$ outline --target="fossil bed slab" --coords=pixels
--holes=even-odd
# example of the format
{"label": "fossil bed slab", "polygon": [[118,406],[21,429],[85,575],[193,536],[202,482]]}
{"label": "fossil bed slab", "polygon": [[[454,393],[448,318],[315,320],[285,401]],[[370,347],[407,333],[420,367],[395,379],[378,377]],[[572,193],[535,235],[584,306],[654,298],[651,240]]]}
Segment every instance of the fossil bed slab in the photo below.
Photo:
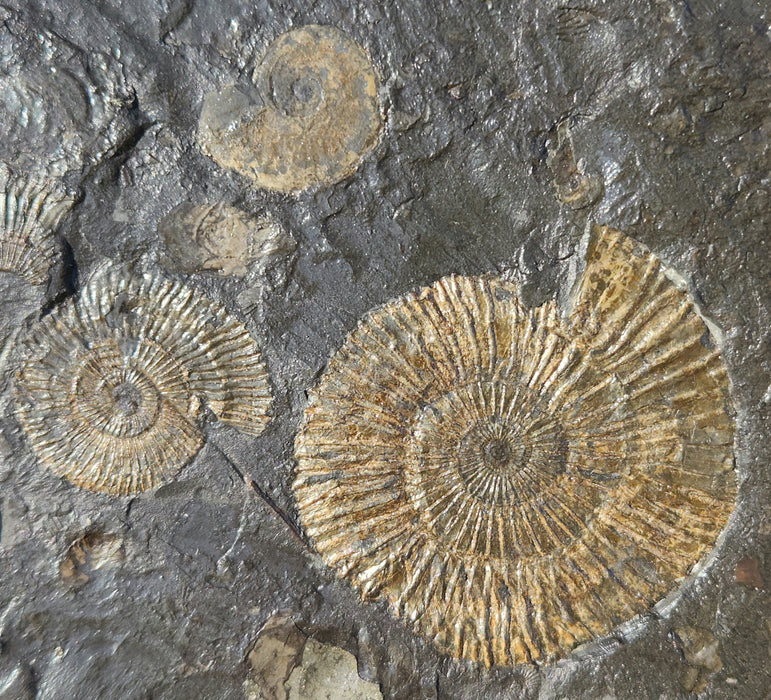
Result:
{"label": "fossil bed slab", "polygon": [[[0,378],[0,697],[239,698],[255,693],[260,648],[283,659],[273,685],[294,698],[311,666],[300,651],[258,642],[270,619],[289,620],[319,659],[317,644],[332,645],[354,655],[361,680],[388,698],[665,697],[758,698],[767,692],[771,620],[771,545],[769,441],[769,230],[771,226],[769,12],[764,3],[749,1],[573,3],[527,0],[510,9],[502,3],[336,2],[153,0],[93,3],[82,0],[8,0],[0,9],[0,158],[23,173],[44,169],[75,201],[59,230],[62,258],[52,269],[42,300],[2,281],[20,300],[0,303],[0,326],[31,327],[39,314],[75,294],[105,260],[167,274],[199,291],[246,323],[262,353],[273,392],[272,420],[258,437],[210,419],[200,424],[204,446],[174,481],[129,499],[81,490],[37,464],[13,415],[13,385],[6,369]],[[665,261],[720,332],[735,413],[736,509],[707,569],[632,629],[601,639],[557,662],[489,670],[445,657],[391,614],[385,602],[366,602],[294,533],[293,449],[309,390],[365,312],[450,275],[504,275],[517,283],[522,304],[535,308],[553,301],[564,307],[583,271],[585,232],[593,220],[624,231]],[[288,194],[259,190],[252,180],[218,166],[203,150],[196,136],[204,97],[231,86],[252,100],[254,75],[268,47],[281,34],[304,25],[333,25],[362,47],[375,71],[383,132],[342,181]],[[182,265],[172,266],[160,222],[182,204],[205,207],[221,202],[256,220],[270,220],[288,241],[233,274],[184,271],[200,254],[191,250]]]}

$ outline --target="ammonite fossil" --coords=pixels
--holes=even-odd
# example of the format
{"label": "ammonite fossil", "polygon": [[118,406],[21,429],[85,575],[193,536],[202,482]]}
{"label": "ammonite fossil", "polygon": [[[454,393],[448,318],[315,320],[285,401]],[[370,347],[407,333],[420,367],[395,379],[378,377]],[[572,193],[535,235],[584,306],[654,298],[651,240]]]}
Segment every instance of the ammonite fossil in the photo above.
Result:
{"label": "ammonite fossil", "polygon": [[276,222],[268,216],[252,217],[248,213],[222,202],[204,205],[186,202],[179,205],[160,221],[159,230],[169,255],[169,264],[178,270],[188,273],[210,271],[229,276],[244,276],[252,263],[259,259],[290,248],[290,239]]}
{"label": "ammonite fossil", "polygon": [[252,77],[260,100],[256,103],[234,87],[206,96],[200,117],[199,134],[204,150],[219,164],[252,178],[261,187],[282,192],[299,191],[318,184],[333,184],[356,171],[362,155],[376,146],[382,125],[375,72],[364,50],[341,31],[329,26],[308,25],[282,34],[269,47]]}
{"label": "ammonite fossil", "polygon": [[171,281],[124,275],[121,271],[107,269],[99,273],[84,287],[78,299],[69,301],[41,320],[24,341],[24,359],[16,380],[17,413],[35,456],[57,474],[81,486],[115,494],[127,494],[152,488],[175,475],[200,449],[204,438],[197,424],[204,405],[222,421],[250,434],[259,434],[267,423],[271,397],[267,376],[257,346],[242,323],[192,289]]}
{"label": "ammonite fossil", "polygon": [[61,218],[72,206],[72,199],[48,183],[13,173],[4,165],[0,170],[0,271],[12,273],[23,278],[30,284],[39,285],[45,283],[51,266],[55,260],[56,250],[53,233]]}
{"label": "ammonite fossil", "polygon": [[635,616],[667,593],[714,544],[734,503],[733,424],[726,371],[708,330],[689,297],[668,278],[657,258],[618,232],[597,227],[590,244],[585,274],[567,319],[553,301],[539,308],[525,308],[513,283],[489,277],[449,277],[369,313],[334,356],[309,401],[296,443],[297,470],[294,489],[303,526],[327,564],[352,581],[364,597],[383,597],[421,633],[450,655],[500,665],[551,659]]}

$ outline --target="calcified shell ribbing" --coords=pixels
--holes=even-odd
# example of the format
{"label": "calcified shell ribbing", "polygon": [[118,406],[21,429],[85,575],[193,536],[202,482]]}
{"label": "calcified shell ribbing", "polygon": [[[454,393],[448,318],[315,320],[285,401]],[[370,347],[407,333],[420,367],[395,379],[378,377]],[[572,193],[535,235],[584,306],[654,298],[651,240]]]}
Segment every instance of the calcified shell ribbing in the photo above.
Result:
{"label": "calcified shell ribbing", "polygon": [[202,403],[222,421],[249,433],[260,434],[267,422],[271,398],[267,374],[255,344],[245,327],[223,309],[180,283],[141,277],[128,277],[112,269],[96,275],[83,289],[79,299],[67,303],[39,321],[24,344],[25,358],[16,380],[17,413],[36,457],[59,475],[83,487],[120,495],[156,487],[176,474],[199,450],[204,441],[198,425]]}
{"label": "calcified shell ribbing", "polygon": [[72,200],[47,183],[10,172],[7,167],[0,167],[0,271],[13,273],[36,285],[45,283],[50,268],[56,258],[56,247],[53,233],[61,218],[72,206]]}
{"label": "calcified shell ribbing", "polygon": [[618,232],[597,227],[590,244],[586,270],[568,319],[563,321],[554,302],[538,308],[523,307],[515,285],[499,279],[450,277],[369,313],[335,356],[310,398],[296,446],[297,471],[294,486],[301,522],[325,561],[353,583],[364,597],[381,597],[444,652],[492,666],[553,659],[642,612],[668,592],[714,544],[734,504],[733,429],[726,368],[690,298],[667,278],[658,259]]}

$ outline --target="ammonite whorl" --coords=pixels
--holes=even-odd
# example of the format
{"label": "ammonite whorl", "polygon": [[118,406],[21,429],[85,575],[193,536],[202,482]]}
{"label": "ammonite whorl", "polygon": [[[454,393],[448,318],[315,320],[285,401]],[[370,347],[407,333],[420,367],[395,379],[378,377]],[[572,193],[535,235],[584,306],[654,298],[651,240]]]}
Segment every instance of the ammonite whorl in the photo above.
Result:
{"label": "ammonite whorl", "polygon": [[129,494],[158,486],[187,464],[204,443],[198,424],[203,404],[221,420],[251,434],[259,434],[267,423],[271,397],[267,374],[257,347],[244,325],[195,291],[179,283],[147,277],[130,277],[112,269],[96,275],[82,290],[81,295],[43,318],[24,341],[24,360],[16,379],[17,414],[35,455],[57,474],[83,487],[115,494]]}
{"label": "ammonite whorl", "polygon": [[348,337],[311,395],[296,446],[297,471],[294,487],[302,524],[325,561],[369,597],[385,597],[396,611],[447,654],[502,666],[553,658],[635,616],[666,594],[713,545],[734,503],[733,430],[728,380],[723,362],[689,296],[668,279],[658,259],[618,232],[597,228],[591,243],[584,277],[568,319],[563,319],[553,301],[539,308],[523,307],[514,284],[490,277],[449,277],[371,312]]}

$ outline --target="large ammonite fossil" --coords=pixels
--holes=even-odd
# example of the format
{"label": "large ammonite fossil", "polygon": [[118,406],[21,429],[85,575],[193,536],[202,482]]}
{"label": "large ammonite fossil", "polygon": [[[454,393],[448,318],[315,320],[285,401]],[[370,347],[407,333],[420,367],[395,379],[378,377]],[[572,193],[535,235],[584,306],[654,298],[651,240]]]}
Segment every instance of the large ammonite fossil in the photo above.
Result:
{"label": "large ammonite fossil", "polygon": [[514,284],[498,279],[451,276],[369,313],[331,361],[318,387],[312,392],[296,446],[297,471],[294,487],[302,523],[322,557],[367,597],[385,597],[396,611],[447,654],[502,666],[551,659],[635,616],[670,591],[715,542],[732,509],[735,492],[732,449],[733,427],[727,374],[711,336],[688,295],[667,278],[658,259],[619,232],[597,228],[590,243],[586,271],[567,320],[553,301],[539,308],[524,308]]}
{"label": "large ammonite fossil", "polygon": [[333,26],[307,25],[282,34],[268,48],[253,75],[256,103],[233,86],[206,96],[200,117],[199,135],[203,148],[217,163],[250,177],[261,187],[282,192],[300,191],[309,187],[337,182],[355,171],[363,155],[376,146],[382,125],[375,72],[364,50],[352,39]]}
{"label": "large ammonite fossil", "polygon": [[204,440],[198,424],[204,405],[222,421],[250,434],[259,434],[267,423],[271,397],[267,374],[257,347],[244,325],[195,291],[179,283],[142,276],[127,276],[117,270],[105,270],[95,276],[83,289],[78,299],[65,303],[38,323],[24,342],[24,360],[17,374],[15,389],[18,416],[34,454],[55,473],[83,487],[123,495],[155,487],[176,474],[199,450]]}

